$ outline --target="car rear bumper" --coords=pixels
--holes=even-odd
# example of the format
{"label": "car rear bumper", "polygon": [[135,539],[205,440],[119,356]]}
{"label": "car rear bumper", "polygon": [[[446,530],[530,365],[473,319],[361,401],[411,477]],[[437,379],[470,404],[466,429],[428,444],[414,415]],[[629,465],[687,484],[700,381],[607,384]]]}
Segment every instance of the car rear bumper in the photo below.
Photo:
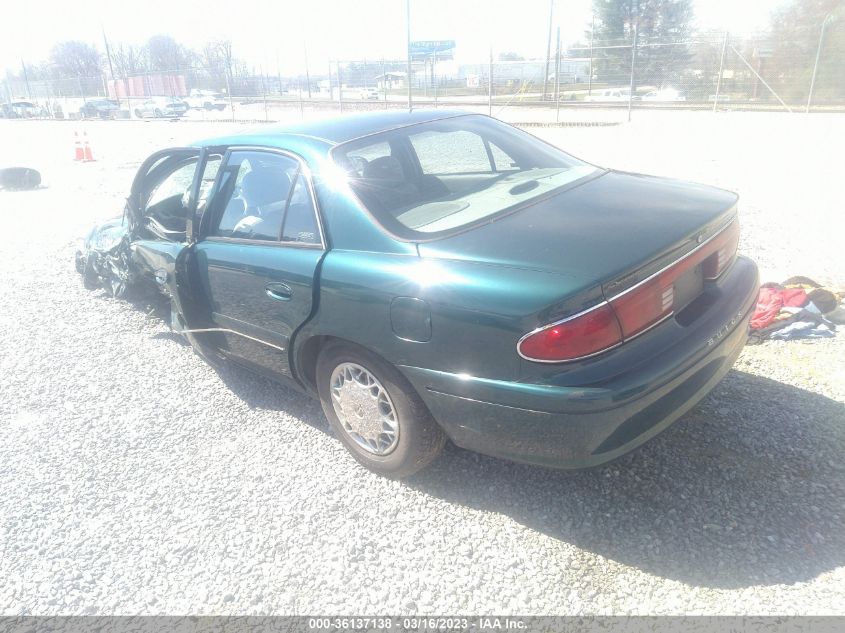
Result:
{"label": "car rear bumper", "polygon": [[610,378],[590,380],[582,385],[567,384],[567,366],[560,365],[560,374],[529,382],[500,381],[406,366],[400,367],[455,444],[474,451],[521,462],[567,469],[595,466],[617,458],[651,439],[689,410],[715,386],[730,369],[745,344],[748,333],[748,323],[757,299],[758,279],[756,264],[745,258],[738,258],[729,271],[709,290],[708,305],[692,326],[670,322],[606,355],[620,354]]}

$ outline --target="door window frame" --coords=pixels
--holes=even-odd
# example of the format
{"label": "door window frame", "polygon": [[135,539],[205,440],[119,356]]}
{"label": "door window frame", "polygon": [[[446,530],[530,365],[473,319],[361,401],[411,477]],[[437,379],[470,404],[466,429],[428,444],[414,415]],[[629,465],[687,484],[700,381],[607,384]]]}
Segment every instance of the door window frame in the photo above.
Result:
{"label": "door window frame", "polygon": [[184,240],[176,243],[188,243],[190,239],[190,231],[191,221],[195,212],[195,201],[193,193],[200,166],[204,165],[205,148],[185,146],[162,149],[150,155],[142,164],[135,176],[131,185],[128,206],[131,215],[130,222],[132,229],[142,223],[146,217],[147,205],[155,189],[149,187],[149,179],[155,178],[155,187],[159,186],[169,175],[182,166],[178,166],[173,170],[165,173],[159,178],[157,173],[170,159],[183,155],[185,164],[191,160],[196,160],[197,170],[194,175],[190,189],[191,195],[188,202]]}
{"label": "door window frame", "polygon": [[[214,202],[214,198],[218,195],[222,179],[232,153],[242,151],[261,152],[278,154],[295,160],[298,164],[297,177],[304,177],[308,190],[317,226],[319,238],[319,243],[312,244],[299,242],[281,241],[281,232],[287,217],[289,198],[286,205],[279,237],[273,240],[220,236],[211,234],[219,222],[220,218],[213,218],[213,227],[208,222],[202,221],[196,236],[196,241],[203,241],[290,248],[299,248],[327,250],[327,242],[322,219],[322,215],[313,181],[312,174],[306,161],[297,154],[283,149],[257,145],[233,145],[224,147],[204,148],[204,154],[209,150],[224,151],[220,167],[209,195],[207,209]],[[204,167],[204,160],[201,156],[201,167]],[[294,180],[292,187],[296,185]]]}

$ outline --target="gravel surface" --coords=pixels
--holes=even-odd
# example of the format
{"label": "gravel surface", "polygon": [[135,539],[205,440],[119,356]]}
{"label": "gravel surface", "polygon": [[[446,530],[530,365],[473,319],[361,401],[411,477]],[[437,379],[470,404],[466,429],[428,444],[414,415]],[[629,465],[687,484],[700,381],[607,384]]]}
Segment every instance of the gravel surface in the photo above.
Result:
{"label": "gravel surface", "polygon": [[[93,123],[87,127],[98,163],[73,164],[72,124],[0,121],[0,143],[21,163],[41,169],[46,187],[34,192],[0,192],[4,234],[0,271],[6,281],[0,307],[0,614],[313,614],[317,613],[720,614],[845,614],[845,335],[827,341],[778,343],[746,348],[734,369],[709,397],[656,440],[611,465],[575,474],[522,466],[448,447],[432,468],[400,484],[361,469],[331,435],[317,402],[233,367],[216,373],[169,331],[154,311],[84,290],[72,266],[73,241],[94,221],[118,214],[137,164],[153,149],[227,131],[223,124]],[[618,127],[533,130],[585,159],[612,166],[703,181],[738,190],[743,196],[743,251],[758,259],[767,279],[802,274],[843,285],[841,191],[833,151],[845,145],[843,117],[684,113]]]}

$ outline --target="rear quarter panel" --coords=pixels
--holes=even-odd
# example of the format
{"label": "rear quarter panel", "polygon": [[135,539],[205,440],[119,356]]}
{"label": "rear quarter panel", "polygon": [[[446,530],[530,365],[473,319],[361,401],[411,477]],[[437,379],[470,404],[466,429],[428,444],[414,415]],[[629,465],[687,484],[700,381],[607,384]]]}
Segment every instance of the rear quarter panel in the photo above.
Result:
{"label": "rear quarter panel", "polygon": [[[536,326],[538,312],[566,312],[579,308],[558,300],[577,291],[579,301],[598,301],[601,293],[600,287],[588,289],[574,288],[564,276],[550,273],[459,261],[420,258],[416,256],[355,251],[332,250],[325,256],[320,273],[319,306],[314,318],[304,327],[300,343],[314,335],[327,335],[346,339],[374,351],[391,363],[497,379],[516,379],[520,371],[520,359],[515,349],[519,337]],[[391,304],[398,296],[423,300],[430,312],[431,338],[424,342],[404,339],[391,321]]]}

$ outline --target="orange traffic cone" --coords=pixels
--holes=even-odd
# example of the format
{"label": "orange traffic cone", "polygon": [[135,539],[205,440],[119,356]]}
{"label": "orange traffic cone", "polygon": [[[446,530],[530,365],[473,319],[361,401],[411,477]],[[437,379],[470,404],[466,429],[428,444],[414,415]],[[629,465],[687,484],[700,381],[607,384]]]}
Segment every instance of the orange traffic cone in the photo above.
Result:
{"label": "orange traffic cone", "polygon": [[87,132],[83,132],[84,147],[83,156],[85,162],[95,161],[89,142],[87,138]]}
{"label": "orange traffic cone", "polygon": [[74,131],[74,141],[75,145],[74,158],[75,161],[84,161],[84,152],[79,137],[78,132]]}

